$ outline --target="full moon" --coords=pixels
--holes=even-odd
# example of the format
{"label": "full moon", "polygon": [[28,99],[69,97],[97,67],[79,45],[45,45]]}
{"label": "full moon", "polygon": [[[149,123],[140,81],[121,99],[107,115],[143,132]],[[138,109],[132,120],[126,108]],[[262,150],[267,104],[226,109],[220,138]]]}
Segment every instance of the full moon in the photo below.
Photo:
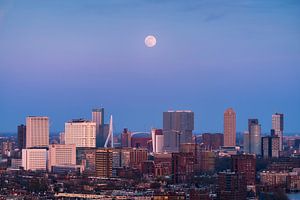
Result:
{"label": "full moon", "polygon": [[146,37],[145,40],[145,44],[147,47],[151,47],[150,48],[155,46],[156,44],[156,38],[152,35],[150,35]]}

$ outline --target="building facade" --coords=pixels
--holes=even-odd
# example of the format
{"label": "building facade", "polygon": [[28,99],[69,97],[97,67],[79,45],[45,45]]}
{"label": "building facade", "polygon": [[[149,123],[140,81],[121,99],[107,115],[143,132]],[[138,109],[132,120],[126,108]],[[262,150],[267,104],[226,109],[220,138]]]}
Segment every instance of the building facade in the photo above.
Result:
{"label": "building facade", "polygon": [[179,147],[181,143],[191,143],[192,141],[192,133],[194,129],[194,112],[193,112],[189,110],[180,110],[178,111],[172,111],[164,112],[163,115],[163,128],[164,134],[164,147],[165,145],[167,151],[173,152],[177,152],[179,151]]}
{"label": "building facade", "polygon": [[277,157],[277,158],[279,157],[280,147],[280,138],[276,136],[265,136],[267,137],[262,137],[261,146],[261,153],[264,158],[268,158]]}
{"label": "building facade", "polygon": [[103,137],[103,133],[104,129],[103,130],[104,122],[104,108],[97,108],[92,110],[92,123],[93,121],[96,125],[96,146],[99,147],[103,147],[105,141],[104,141]]}
{"label": "building facade", "polygon": [[220,133],[203,133],[202,136],[202,141],[205,149],[208,150],[215,150],[220,149],[220,147],[224,145],[224,135]]}
{"label": "building facade", "polygon": [[246,199],[247,191],[245,177],[241,174],[234,172],[222,172],[218,173],[218,186],[217,193],[218,199],[223,200],[239,200]]}
{"label": "building facade", "polygon": [[129,129],[125,128],[122,133],[121,136],[121,146],[124,147],[131,147],[131,132],[127,130]]}
{"label": "building facade", "polygon": [[95,167],[96,175],[97,177],[108,178],[113,176],[112,172],[113,156],[113,152],[111,148],[98,148],[97,150],[96,148],[95,159]]}
{"label": "building facade", "polygon": [[236,146],[236,115],[235,111],[231,108],[228,108],[224,113],[224,146]]}
{"label": "building facade", "polygon": [[48,159],[48,170],[51,171],[53,166],[62,165],[67,165],[71,166],[72,165],[76,165],[76,148],[75,144],[51,144],[50,146],[49,144]]}
{"label": "building facade", "polygon": [[246,153],[260,155],[261,153],[261,126],[259,123],[258,119],[249,119],[248,122],[248,131],[245,135],[244,133],[244,152]]}
{"label": "building facade", "polygon": [[274,131],[275,136],[279,137],[280,139],[280,152],[283,148],[283,138],[284,122],[284,115],[280,113],[276,113],[272,115],[272,128]]}
{"label": "building facade", "polygon": [[152,142],[152,149],[154,153],[160,153],[164,151],[164,139],[163,130],[161,129],[153,129],[151,130]]}
{"label": "building facade", "polygon": [[26,126],[22,124],[18,126],[18,131],[17,135],[18,139],[18,147],[20,150],[24,148],[26,148]]}
{"label": "building facade", "polygon": [[49,144],[49,118],[44,116],[30,116],[26,118],[26,148],[39,147],[47,147]]}
{"label": "building facade", "polygon": [[77,119],[79,120],[73,120],[69,122],[65,123],[65,144],[75,144],[77,148],[78,147],[96,147],[96,123],[94,122],[89,121],[81,119]]}
{"label": "building facade", "polygon": [[25,170],[30,170],[34,171],[39,170],[46,170],[47,168],[47,150],[45,149],[22,149],[22,166],[24,169]]}
{"label": "building facade", "polygon": [[248,185],[255,185],[256,167],[256,160],[255,155],[251,154],[242,154],[240,155],[233,155],[231,156],[232,164],[232,171],[235,171],[233,172],[244,174],[246,183]]}

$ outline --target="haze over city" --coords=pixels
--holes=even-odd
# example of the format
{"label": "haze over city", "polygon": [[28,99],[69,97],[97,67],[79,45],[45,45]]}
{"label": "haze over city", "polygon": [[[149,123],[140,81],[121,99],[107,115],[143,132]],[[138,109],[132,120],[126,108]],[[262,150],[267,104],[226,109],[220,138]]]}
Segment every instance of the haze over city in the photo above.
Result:
{"label": "haze over city", "polygon": [[[0,8],[0,131],[15,131],[18,124],[25,123],[25,117],[29,115],[49,116],[51,121],[51,131],[63,131],[65,121],[75,118],[91,118],[90,113],[92,108],[105,107],[108,121],[109,114],[113,114],[116,131],[120,132],[124,127],[141,131],[149,131],[151,127],[162,127],[162,112],[171,109],[175,110],[186,109],[193,110],[195,114],[195,132],[216,131],[223,132],[223,114],[226,108],[233,107],[237,114],[237,131],[247,130],[247,118],[259,118],[263,132],[268,132],[271,128],[271,115],[276,112],[285,113],[285,132],[300,132],[300,100],[300,2],[292,0],[256,1],[252,0],[242,1],[143,1],[132,0],[98,1],[11,1],[1,0]],[[157,40],[156,46],[148,48],[143,41],[147,35],[154,35]]]}

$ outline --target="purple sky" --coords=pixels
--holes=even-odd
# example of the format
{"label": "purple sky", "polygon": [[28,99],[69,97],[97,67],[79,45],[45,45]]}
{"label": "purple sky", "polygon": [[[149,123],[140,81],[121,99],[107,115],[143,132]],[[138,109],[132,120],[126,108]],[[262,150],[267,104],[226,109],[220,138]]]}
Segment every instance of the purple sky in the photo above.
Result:
{"label": "purple sky", "polygon": [[[126,127],[135,131],[146,131],[153,127],[162,127],[162,112],[171,109],[190,109],[194,111],[196,132],[223,130],[223,112],[228,107],[233,107],[237,113],[237,130],[244,131],[247,127],[247,119],[256,117],[261,121],[263,132],[268,132],[271,127],[271,115],[277,111],[285,114],[285,132],[300,132],[300,2],[296,0],[234,0],[230,1],[220,0],[193,0],[189,1],[173,0],[90,0],[12,1],[0,0],[0,131],[15,131],[18,124],[25,122],[25,117],[29,115],[45,115],[51,117],[51,131],[62,131],[65,121],[78,117],[91,118],[91,108],[105,106],[107,123],[109,114],[113,114],[117,132]],[[144,47],[144,39],[149,33],[157,37],[157,45],[153,48]]]}

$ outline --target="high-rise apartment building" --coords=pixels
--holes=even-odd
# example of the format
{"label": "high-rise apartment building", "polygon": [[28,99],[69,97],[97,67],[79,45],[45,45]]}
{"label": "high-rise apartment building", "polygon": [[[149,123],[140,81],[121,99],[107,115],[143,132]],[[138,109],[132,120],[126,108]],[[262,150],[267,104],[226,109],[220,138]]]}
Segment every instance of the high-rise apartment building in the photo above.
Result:
{"label": "high-rise apartment building", "polygon": [[45,149],[22,149],[22,166],[24,169],[25,170],[30,170],[34,171],[39,170],[46,170],[47,162],[47,150]]}
{"label": "high-rise apartment building", "polygon": [[30,116],[26,118],[26,148],[37,147],[47,147],[49,144],[49,118],[44,116]]}
{"label": "high-rise apartment building", "polygon": [[218,184],[217,191],[218,199],[223,200],[229,200],[227,199],[235,200],[239,200],[246,199],[247,192],[246,181],[245,176],[242,174],[234,172],[222,172],[218,173]]}
{"label": "high-rise apartment building", "polygon": [[261,142],[262,149],[262,153],[261,151],[263,157],[266,158],[279,157],[280,147],[280,138],[276,136],[265,136],[267,137],[262,137]]}
{"label": "high-rise apartment building", "polygon": [[76,165],[76,148],[75,144],[51,144],[50,146],[49,144],[48,161],[48,170],[51,171],[53,166],[61,165],[65,165],[69,166],[72,165]]}
{"label": "high-rise apartment building", "polygon": [[18,140],[18,147],[20,150],[24,148],[26,148],[26,126],[22,124],[18,126],[18,135],[17,133]]}
{"label": "high-rise apartment building", "polygon": [[193,112],[189,110],[181,110],[177,111],[172,111],[164,112],[163,115],[163,120],[164,142],[165,150],[168,151],[173,152],[177,152],[179,151],[179,147],[181,143],[191,143],[192,141],[192,133],[194,129],[194,112]]}
{"label": "high-rise apartment building", "polygon": [[78,147],[96,147],[96,123],[94,122],[89,121],[81,119],[77,119],[79,120],[73,120],[69,122],[65,123],[65,144],[75,144],[77,148]]}
{"label": "high-rise apartment building", "polygon": [[275,136],[279,137],[280,139],[280,152],[283,148],[283,138],[284,122],[284,115],[279,113],[276,113],[272,115],[272,128],[274,131]]}
{"label": "high-rise apartment building", "polygon": [[231,156],[232,164],[232,171],[239,173],[242,173],[245,177],[247,186],[248,185],[255,185],[256,167],[256,159],[254,155],[252,154],[242,154],[240,155],[233,155]]}
{"label": "high-rise apartment building", "polygon": [[224,113],[224,146],[236,146],[236,115],[235,111],[231,108],[228,108]]}
{"label": "high-rise apartment building", "polygon": [[98,148],[100,149],[96,149],[95,158],[95,164],[96,176],[104,178],[107,178],[112,177],[112,172],[113,156],[113,152],[111,148]]}

